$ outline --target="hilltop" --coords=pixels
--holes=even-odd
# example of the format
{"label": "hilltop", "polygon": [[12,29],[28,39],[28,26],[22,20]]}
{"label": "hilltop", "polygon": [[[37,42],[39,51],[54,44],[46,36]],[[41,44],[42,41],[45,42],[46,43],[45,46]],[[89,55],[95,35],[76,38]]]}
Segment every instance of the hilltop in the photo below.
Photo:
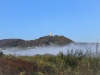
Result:
{"label": "hilltop", "polygon": [[72,42],[75,42],[70,39],[63,36],[60,36],[56,35],[54,36],[44,36],[34,40],[26,40],[28,41],[21,39],[6,39],[0,40],[0,47],[27,47],[40,46],[47,45],[45,46],[50,45],[57,45],[62,46],[68,44]]}

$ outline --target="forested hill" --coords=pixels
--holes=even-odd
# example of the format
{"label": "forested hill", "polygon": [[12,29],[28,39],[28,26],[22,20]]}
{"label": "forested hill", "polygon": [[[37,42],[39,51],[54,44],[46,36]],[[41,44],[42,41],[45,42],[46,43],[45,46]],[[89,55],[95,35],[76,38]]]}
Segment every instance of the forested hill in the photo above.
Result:
{"label": "forested hill", "polygon": [[67,38],[63,36],[60,36],[56,35],[54,36],[48,36],[40,37],[39,39],[31,40],[25,41],[27,40],[17,39],[6,39],[0,40],[0,47],[30,47],[37,46],[50,45],[58,45],[62,46],[70,43],[73,42],[73,41],[68,38]]}

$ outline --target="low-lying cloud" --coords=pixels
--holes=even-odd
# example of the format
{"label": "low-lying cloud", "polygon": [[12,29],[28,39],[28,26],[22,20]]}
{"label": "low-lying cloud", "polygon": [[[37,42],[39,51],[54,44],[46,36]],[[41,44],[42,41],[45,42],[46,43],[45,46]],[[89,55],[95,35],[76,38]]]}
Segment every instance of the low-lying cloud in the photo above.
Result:
{"label": "low-lying cloud", "polygon": [[95,46],[98,44],[88,43],[80,43],[74,44],[76,43],[71,43],[71,44],[64,46],[45,46],[44,48],[44,46],[32,48],[22,48],[24,49],[20,48],[8,48],[2,49],[2,52],[7,55],[11,54],[12,55],[25,56],[31,56],[39,54],[42,55],[47,54],[51,54],[56,55],[60,53],[58,52],[63,52],[65,55],[67,52],[68,49],[70,51],[71,50],[75,51],[73,50],[82,50],[84,52],[88,51],[86,50],[93,52],[91,53],[96,53],[96,49],[97,49],[99,53],[100,45],[99,43],[97,47]]}

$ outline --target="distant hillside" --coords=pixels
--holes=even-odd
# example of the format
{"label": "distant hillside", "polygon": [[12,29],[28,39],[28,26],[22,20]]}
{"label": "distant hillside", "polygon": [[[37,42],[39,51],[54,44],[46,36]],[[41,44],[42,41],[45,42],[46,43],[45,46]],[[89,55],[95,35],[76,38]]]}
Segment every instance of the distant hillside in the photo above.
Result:
{"label": "distant hillside", "polygon": [[31,40],[25,41],[27,40],[17,39],[6,39],[0,40],[0,47],[30,47],[37,46],[50,45],[58,45],[62,46],[70,43],[73,42],[73,41],[68,38],[67,38],[63,36],[60,36],[56,35],[54,36],[48,36],[40,37],[39,39]]}

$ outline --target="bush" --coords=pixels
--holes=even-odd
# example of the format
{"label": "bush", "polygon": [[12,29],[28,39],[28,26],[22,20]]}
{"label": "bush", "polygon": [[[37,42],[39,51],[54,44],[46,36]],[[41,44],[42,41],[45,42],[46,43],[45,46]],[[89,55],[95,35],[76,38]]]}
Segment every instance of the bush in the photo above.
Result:
{"label": "bush", "polygon": [[0,56],[3,56],[4,55],[2,51],[0,51]]}

